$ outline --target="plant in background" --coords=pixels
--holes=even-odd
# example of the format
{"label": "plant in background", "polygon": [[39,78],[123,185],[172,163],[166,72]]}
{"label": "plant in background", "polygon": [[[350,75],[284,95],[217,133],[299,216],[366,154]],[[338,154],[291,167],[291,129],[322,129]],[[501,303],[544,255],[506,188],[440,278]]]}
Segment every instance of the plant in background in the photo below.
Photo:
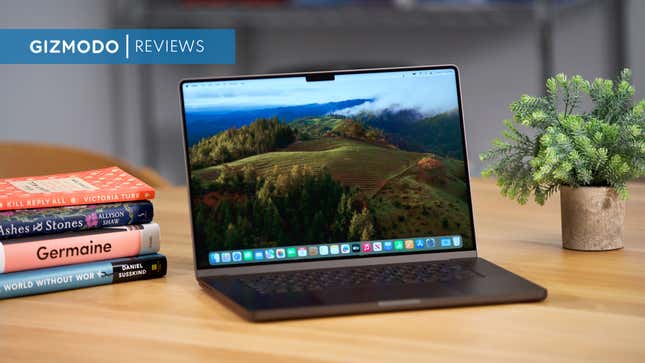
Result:
{"label": "plant in background", "polygon": [[[480,160],[492,162],[483,172],[483,176],[496,176],[502,194],[524,205],[532,193],[536,202],[542,204],[561,186],[579,187],[588,186],[602,186],[614,188],[622,199],[627,199],[626,181],[645,175],[645,121],[644,116],[645,100],[633,104],[634,87],[630,84],[631,72],[625,68],[616,82],[599,78],[592,82],[587,81],[578,75],[569,78],[561,73],[546,81],[547,95],[542,97],[524,95],[509,107],[514,115],[513,119],[504,121],[506,128],[503,132],[504,139],[495,139],[490,150],[480,155]],[[588,96],[593,106],[591,112],[579,113],[583,96]]]}

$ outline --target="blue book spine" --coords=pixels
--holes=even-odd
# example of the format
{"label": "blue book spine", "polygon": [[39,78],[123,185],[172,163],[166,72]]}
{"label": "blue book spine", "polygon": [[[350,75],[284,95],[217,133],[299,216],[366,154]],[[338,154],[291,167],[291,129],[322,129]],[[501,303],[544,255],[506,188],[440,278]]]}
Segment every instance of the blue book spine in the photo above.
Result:
{"label": "blue book spine", "polygon": [[136,257],[116,259],[75,265],[4,274],[0,274],[0,299],[39,294],[123,282],[156,278],[164,276],[167,270],[167,264],[166,257],[160,254],[153,254]]}
{"label": "blue book spine", "polygon": [[104,204],[23,210],[0,212],[0,239],[9,239],[21,237],[67,232],[136,224],[145,224],[151,222],[153,218],[153,207],[151,202],[146,201]]}

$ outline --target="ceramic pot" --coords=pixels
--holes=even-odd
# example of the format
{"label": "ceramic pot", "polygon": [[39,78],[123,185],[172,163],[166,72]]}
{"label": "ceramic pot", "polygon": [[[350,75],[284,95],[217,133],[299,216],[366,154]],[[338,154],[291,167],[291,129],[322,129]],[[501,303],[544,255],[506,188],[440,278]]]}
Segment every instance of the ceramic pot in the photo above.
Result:
{"label": "ceramic pot", "polygon": [[563,247],[567,249],[585,251],[603,251],[624,248],[623,239],[625,208],[625,201],[619,197],[615,189],[608,187],[582,187],[574,188],[563,186],[560,190],[562,235]]}

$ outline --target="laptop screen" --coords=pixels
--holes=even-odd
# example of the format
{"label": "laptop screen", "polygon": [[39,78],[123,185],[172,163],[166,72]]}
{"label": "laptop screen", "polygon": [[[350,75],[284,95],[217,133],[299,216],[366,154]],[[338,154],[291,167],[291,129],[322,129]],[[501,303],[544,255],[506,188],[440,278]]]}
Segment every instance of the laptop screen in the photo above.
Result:
{"label": "laptop screen", "polygon": [[474,237],[457,75],[453,67],[427,68],[408,69],[250,77],[210,80],[183,81],[181,85],[196,260],[198,268],[289,262],[295,261],[457,251],[474,249]]}

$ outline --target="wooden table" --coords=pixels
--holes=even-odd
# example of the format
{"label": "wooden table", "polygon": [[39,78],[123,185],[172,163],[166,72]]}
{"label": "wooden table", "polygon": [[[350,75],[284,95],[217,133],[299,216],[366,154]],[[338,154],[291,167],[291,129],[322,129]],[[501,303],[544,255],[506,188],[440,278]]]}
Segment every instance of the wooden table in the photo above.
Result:
{"label": "wooden table", "polygon": [[519,206],[499,196],[494,183],[475,180],[473,187],[480,255],[548,288],[549,296],[545,302],[537,303],[389,313],[257,324],[244,321],[203,292],[194,279],[185,190],[181,188],[161,190],[155,205],[163,237],[162,252],[168,255],[170,266],[167,278],[0,301],[0,362],[52,361],[57,362],[113,362],[128,361],[175,362],[185,361],[282,362],[503,362],[645,362],[645,185],[632,185],[627,209],[625,250],[587,253],[562,250],[560,246],[559,201],[557,195],[545,206]]}

